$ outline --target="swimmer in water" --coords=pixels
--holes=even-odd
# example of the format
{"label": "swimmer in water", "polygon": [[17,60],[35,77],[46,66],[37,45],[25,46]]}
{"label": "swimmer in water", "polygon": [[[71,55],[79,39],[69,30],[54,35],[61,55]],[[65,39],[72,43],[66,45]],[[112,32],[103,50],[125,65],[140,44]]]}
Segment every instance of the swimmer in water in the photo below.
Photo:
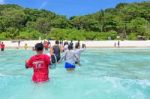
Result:
{"label": "swimmer in water", "polygon": [[66,70],[70,72],[74,71],[75,67],[75,64],[76,60],[80,60],[79,59],[74,52],[73,48],[71,47],[73,46],[68,46],[68,50],[65,52],[63,56],[59,62],[59,63],[63,60],[65,60],[65,66]]}
{"label": "swimmer in water", "polygon": [[37,43],[35,46],[35,50],[37,53],[37,54],[33,56],[27,61],[26,62],[25,66],[27,67],[25,68],[32,68],[34,69],[34,73],[32,77],[32,81],[36,83],[43,82],[45,82],[49,80],[49,71],[50,57],[48,55],[44,54],[43,53],[44,47],[42,43]]}

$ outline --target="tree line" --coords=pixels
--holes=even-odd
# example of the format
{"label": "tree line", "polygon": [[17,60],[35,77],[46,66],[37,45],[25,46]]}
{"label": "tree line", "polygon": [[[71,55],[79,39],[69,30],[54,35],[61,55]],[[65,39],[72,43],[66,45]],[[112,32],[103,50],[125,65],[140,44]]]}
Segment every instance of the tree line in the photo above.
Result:
{"label": "tree line", "polygon": [[122,39],[135,40],[142,38],[143,39],[150,39],[150,2],[143,2],[139,3],[122,3],[118,4],[115,8],[110,8],[103,10],[101,10],[95,13],[81,16],[73,16],[69,18],[65,16],[59,15],[53,12],[42,9],[40,10],[36,9],[24,8],[18,5],[12,4],[8,4],[0,5],[0,40],[22,39],[37,39],[40,37],[43,39],[48,38],[46,39],[73,40],[99,40],[118,39],[117,36],[119,36],[121,40]]}

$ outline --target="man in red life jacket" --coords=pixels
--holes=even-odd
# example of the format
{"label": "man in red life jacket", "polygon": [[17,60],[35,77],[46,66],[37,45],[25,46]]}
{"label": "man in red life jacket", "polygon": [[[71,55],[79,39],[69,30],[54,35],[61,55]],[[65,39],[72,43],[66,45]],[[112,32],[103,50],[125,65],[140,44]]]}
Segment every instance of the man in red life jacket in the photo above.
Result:
{"label": "man in red life jacket", "polygon": [[31,57],[26,63],[26,68],[33,68],[34,72],[34,73],[32,78],[33,82],[37,83],[41,82],[45,82],[49,80],[49,69],[50,61],[50,57],[45,54],[43,54],[43,51],[44,47],[42,43],[37,43],[35,46],[35,50],[37,53],[37,54]]}
{"label": "man in red life jacket", "polygon": [[4,51],[5,47],[5,44],[2,42],[0,45],[1,51]]}

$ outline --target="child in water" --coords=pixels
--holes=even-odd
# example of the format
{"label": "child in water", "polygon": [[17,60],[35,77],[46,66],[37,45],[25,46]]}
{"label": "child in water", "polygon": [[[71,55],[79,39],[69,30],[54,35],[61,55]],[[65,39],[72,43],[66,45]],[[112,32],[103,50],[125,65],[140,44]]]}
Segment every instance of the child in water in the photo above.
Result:
{"label": "child in water", "polygon": [[43,53],[44,47],[42,43],[37,43],[35,46],[35,50],[37,53],[37,54],[33,56],[27,61],[26,62],[26,68],[32,68],[34,69],[34,73],[32,78],[33,82],[37,83],[41,82],[45,82],[49,80],[49,67],[48,69],[50,62],[50,57],[48,55],[44,54]]}
{"label": "child in water", "polygon": [[74,52],[72,46],[71,47],[69,44],[68,49],[64,54],[64,55],[61,59],[59,62],[59,64],[61,60],[62,61],[64,58],[65,62],[65,66],[66,70],[70,72],[73,71],[74,71],[75,67],[75,64],[76,60],[80,60],[79,59]]}
{"label": "child in water", "polygon": [[25,50],[29,49],[28,48],[27,42],[24,46]]}

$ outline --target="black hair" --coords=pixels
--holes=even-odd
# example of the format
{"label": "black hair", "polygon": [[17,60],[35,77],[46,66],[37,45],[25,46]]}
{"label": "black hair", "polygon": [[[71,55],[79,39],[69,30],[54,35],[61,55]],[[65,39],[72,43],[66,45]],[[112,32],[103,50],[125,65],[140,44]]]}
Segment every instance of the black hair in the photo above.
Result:
{"label": "black hair", "polygon": [[63,44],[62,40],[61,42],[60,40],[60,44]]}
{"label": "black hair", "polygon": [[68,42],[64,42],[64,46],[69,44],[68,43]]}
{"label": "black hair", "polygon": [[57,40],[56,39],[55,44],[59,44],[59,41]]}
{"label": "black hair", "polygon": [[70,44],[68,47],[69,50],[72,50],[73,48]]}
{"label": "black hair", "polygon": [[43,51],[44,47],[42,43],[37,43],[35,46],[35,50],[38,51]]}

